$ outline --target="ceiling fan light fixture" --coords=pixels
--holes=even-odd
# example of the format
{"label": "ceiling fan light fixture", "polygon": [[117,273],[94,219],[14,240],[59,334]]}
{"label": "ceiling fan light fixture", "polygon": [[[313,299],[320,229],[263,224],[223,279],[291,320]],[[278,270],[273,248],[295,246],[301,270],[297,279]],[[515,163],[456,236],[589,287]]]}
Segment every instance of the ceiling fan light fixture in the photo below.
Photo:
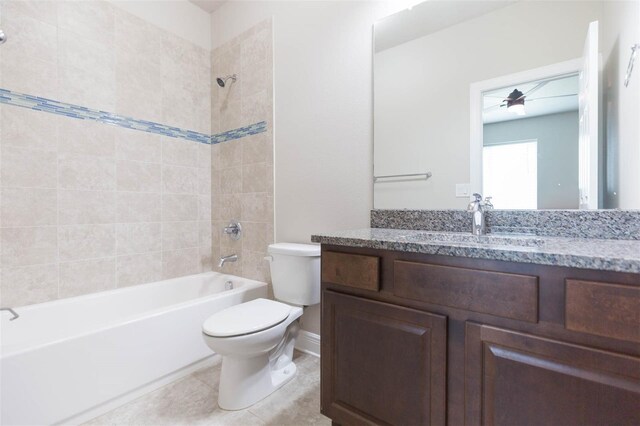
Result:
{"label": "ceiling fan light fixture", "polygon": [[525,109],[524,105],[525,101],[525,95],[516,88],[505,100],[507,103],[507,109],[508,111],[520,116],[525,115]]}

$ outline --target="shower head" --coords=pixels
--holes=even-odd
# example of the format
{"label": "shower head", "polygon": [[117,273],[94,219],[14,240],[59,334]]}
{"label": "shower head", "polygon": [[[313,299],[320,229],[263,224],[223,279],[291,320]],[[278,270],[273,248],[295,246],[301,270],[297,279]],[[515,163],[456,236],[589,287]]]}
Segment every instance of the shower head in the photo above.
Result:
{"label": "shower head", "polygon": [[223,88],[225,87],[227,80],[231,79],[233,83],[234,82],[238,79],[237,78],[236,74],[232,74],[234,75],[229,75],[225,77],[218,77],[216,80],[218,85]]}
{"label": "shower head", "polygon": [[0,31],[0,44],[6,43],[7,37],[3,31],[1,29]]}

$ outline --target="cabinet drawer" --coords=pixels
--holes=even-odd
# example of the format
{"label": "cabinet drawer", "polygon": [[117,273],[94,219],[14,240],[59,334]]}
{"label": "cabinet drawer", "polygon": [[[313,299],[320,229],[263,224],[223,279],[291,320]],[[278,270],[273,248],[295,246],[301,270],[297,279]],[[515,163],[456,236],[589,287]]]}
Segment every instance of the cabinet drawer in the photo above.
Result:
{"label": "cabinet drawer", "polygon": [[635,287],[608,283],[566,279],[565,326],[569,330],[603,336],[640,343],[640,287]]}
{"label": "cabinet drawer", "polygon": [[403,261],[394,261],[394,294],[400,297],[492,315],[535,323],[538,321],[538,277],[534,276],[471,269]]}
{"label": "cabinet drawer", "polygon": [[321,271],[322,281],[362,289],[374,291],[378,291],[380,283],[380,258],[376,256],[358,255],[326,251],[322,253],[321,264]]}

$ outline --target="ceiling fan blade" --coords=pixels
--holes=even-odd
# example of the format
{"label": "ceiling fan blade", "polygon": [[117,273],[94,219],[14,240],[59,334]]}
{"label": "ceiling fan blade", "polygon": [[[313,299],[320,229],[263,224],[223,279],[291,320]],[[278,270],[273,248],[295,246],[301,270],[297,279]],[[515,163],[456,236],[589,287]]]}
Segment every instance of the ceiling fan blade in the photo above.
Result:
{"label": "ceiling fan blade", "polygon": [[564,95],[558,95],[542,97],[537,98],[529,99],[526,101],[531,102],[536,100],[549,99],[557,98],[568,97],[577,96],[577,94],[566,94]]}
{"label": "ceiling fan blade", "polygon": [[544,80],[546,81],[542,81],[537,84],[531,89],[524,94],[527,95],[527,96],[531,94],[540,89],[549,83],[552,80]]}

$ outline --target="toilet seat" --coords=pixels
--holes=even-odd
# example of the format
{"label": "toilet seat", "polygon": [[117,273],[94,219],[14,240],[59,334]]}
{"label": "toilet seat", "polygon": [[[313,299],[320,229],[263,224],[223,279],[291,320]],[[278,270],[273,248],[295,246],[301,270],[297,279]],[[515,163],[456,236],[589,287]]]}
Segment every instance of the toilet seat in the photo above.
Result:
{"label": "toilet seat", "polygon": [[251,334],[271,328],[281,323],[287,319],[291,311],[292,307],[286,304],[266,299],[259,298],[254,300],[229,307],[209,317],[203,324],[203,332],[207,335],[213,337],[231,337]]}

